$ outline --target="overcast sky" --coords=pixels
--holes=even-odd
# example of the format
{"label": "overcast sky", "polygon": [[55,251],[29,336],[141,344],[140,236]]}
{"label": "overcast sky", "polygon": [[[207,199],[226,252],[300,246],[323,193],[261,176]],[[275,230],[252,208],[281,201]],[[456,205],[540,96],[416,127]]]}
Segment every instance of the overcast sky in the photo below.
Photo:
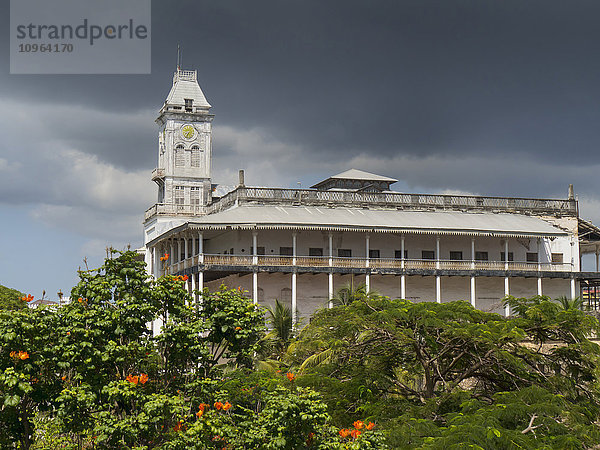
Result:
{"label": "overcast sky", "polygon": [[[599,167],[600,121],[600,1],[471,0],[361,0],[269,0],[153,1],[152,18],[152,75],[9,75],[9,39],[6,31],[0,45],[3,63],[0,79],[0,283],[40,297],[43,288],[54,299],[59,288],[67,294],[77,281],[76,270],[86,256],[91,267],[100,263],[106,246],[141,246],[143,212],[156,200],[156,188],[149,176],[157,161],[157,113],[170,88],[178,43],[183,47],[183,68],[198,70],[200,84],[214,112],[213,181],[231,185],[243,167],[248,185],[307,186],[334,173],[356,168],[400,179],[394,189],[404,191],[477,193],[482,195],[565,198],[569,182],[574,184],[582,216],[600,223]],[[3,30],[9,30],[9,1],[0,0]]]}

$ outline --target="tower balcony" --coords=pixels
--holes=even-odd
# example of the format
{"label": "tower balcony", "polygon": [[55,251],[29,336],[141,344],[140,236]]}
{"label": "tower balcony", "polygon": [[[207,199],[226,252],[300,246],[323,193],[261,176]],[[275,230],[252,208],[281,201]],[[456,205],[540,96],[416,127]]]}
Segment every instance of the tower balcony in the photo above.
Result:
{"label": "tower balcony", "polygon": [[157,215],[182,216],[197,216],[206,214],[206,207],[198,204],[184,204],[162,203],[158,203],[147,209],[145,213],[144,219],[147,220]]}
{"label": "tower balcony", "polygon": [[155,168],[152,172],[152,178],[151,176],[152,181],[156,181],[165,177],[165,169],[159,168]]}

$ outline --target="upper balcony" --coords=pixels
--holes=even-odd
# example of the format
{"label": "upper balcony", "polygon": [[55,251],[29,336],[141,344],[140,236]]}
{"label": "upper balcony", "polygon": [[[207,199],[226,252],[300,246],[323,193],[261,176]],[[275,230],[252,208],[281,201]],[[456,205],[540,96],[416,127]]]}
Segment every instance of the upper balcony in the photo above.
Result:
{"label": "upper balcony", "polygon": [[[256,203],[277,206],[337,206],[361,208],[411,209],[426,210],[453,210],[497,212],[507,212],[534,215],[571,216],[576,217],[578,213],[577,200],[470,196],[430,194],[408,194],[396,192],[377,192],[325,191],[310,189],[290,189],[240,186],[205,208],[200,214],[210,214],[224,210],[236,204]],[[146,219],[159,214],[193,215],[191,205],[181,205],[177,208],[167,207],[171,205],[155,205],[146,212]]]}

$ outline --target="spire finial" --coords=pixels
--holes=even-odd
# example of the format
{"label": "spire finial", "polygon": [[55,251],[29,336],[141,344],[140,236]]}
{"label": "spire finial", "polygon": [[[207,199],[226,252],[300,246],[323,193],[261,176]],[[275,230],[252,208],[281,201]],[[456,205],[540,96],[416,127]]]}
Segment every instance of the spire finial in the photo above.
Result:
{"label": "spire finial", "polygon": [[177,48],[177,71],[181,70],[180,69],[180,46],[178,43]]}

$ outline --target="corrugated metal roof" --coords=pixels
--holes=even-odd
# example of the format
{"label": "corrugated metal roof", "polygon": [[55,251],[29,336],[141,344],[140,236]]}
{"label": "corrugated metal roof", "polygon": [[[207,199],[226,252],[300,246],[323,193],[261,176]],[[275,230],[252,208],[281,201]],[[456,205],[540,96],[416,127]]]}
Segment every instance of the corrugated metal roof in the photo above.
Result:
{"label": "corrugated metal roof", "polygon": [[330,177],[332,179],[346,179],[355,180],[376,181],[397,182],[398,180],[391,178],[379,175],[356,169],[351,169]]}
{"label": "corrugated metal roof", "polygon": [[537,217],[506,213],[472,213],[456,211],[418,211],[388,210],[291,206],[259,206],[243,205],[213,214],[193,219],[189,223],[190,228],[209,228],[218,229],[230,226],[234,228],[306,229],[339,230],[370,230],[384,232],[397,232],[402,231],[412,233],[467,234],[519,236],[564,236],[568,233]]}

